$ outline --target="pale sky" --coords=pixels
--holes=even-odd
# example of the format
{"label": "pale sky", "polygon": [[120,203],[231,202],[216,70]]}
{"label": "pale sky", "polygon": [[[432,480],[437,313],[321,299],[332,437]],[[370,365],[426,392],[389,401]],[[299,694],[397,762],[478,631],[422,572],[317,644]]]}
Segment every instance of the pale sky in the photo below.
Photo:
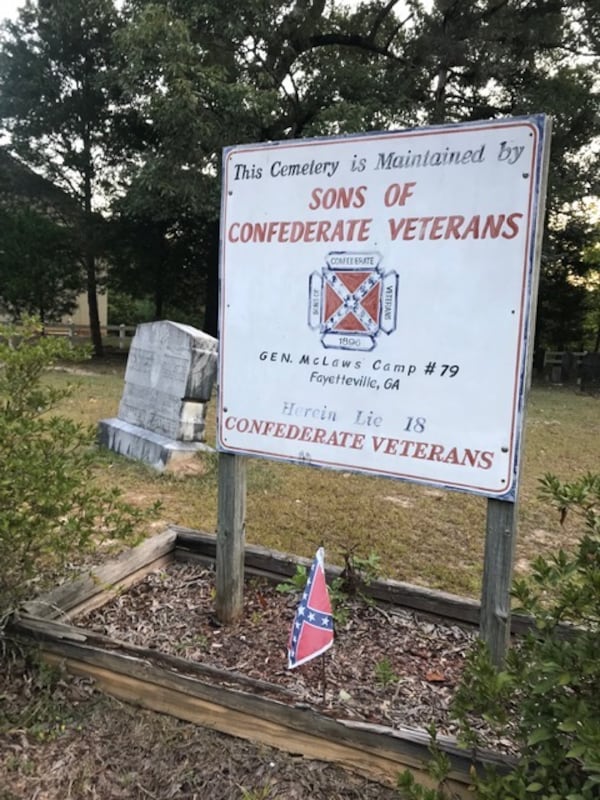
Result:
{"label": "pale sky", "polygon": [[7,17],[15,17],[16,9],[23,4],[21,0],[0,0],[0,17],[3,21]]}
{"label": "pale sky", "polygon": [[0,18],[13,17],[16,15],[16,10],[24,4],[23,0],[0,0]]}
{"label": "pale sky", "polygon": [[[16,15],[16,10],[24,5],[24,0],[0,0],[0,21],[7,17],[14,18]],[[337,0],[345,5],[354,5],[357,0]]]}

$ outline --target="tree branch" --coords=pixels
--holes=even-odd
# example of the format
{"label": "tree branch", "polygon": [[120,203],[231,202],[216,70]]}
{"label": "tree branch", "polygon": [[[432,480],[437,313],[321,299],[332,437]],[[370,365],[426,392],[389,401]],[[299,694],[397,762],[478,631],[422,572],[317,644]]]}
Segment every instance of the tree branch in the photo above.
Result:
{"label": "tree branch", "polygon": [[391,52],[386,48],[376,45],[370,38],[356,34],[328,33],[330,34],[316,34],[308,38],[308,46],[305,50],[321,47],[338,46],[352,47],[389,58],[401,63],[406,63],[405,61]]}
{"label": "tree branch", "polygon": [[376,17],[369,35],[369,37],[373,42],[379,29],[385,20],[385,19],[399,1],[400,0],[388,0],[387,4],[380,10]]}

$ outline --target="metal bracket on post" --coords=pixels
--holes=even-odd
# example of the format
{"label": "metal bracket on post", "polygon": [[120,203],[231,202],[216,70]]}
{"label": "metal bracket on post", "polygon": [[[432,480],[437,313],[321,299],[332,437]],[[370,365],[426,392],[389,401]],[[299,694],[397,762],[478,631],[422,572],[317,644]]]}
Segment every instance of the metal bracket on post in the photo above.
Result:
{"label": "metal bracket on post", "polygon": [[219,453],[218,496],[218,524],[216,548],[216,616],[224,625],[233,622],[240,617],[243,609],[244,565],[244,545],[246,498],[246,461],[244,457],[227,453]]}
{"label": "metal bracket on post", "polygon": [[510,594],[516,537],[516,514],[517,504],[514,502],[489,499],[487,507],[486,533],[480,621],[480,636],[488,646],[493,662],[498,668],[502,667],[509,642],[511,625],[511,598]]}

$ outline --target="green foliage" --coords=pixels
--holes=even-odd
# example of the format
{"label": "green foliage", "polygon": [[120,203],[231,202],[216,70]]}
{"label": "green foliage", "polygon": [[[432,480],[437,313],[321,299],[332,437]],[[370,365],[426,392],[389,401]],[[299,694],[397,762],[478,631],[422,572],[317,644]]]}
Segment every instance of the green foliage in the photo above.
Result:
{"label": "green foliage", "polygon": [[399,775],[397,785],[402,797],[408,800],[454,800],[455,796],[448,787],[447,781],[450,771],[450,760],[440,747],[437,740],[437,734],[434,724],[427,729],[430,736],[429,750],[431,759],[427,766],[427,771],[430,777],[435,784],[435,788],[427,788],[418,783],[413,774],[408,769]]}
{"label": "green foliage", "polygon": [[83,288],[81,268],[75,257],[69,230],[30,208],[0,208],[0,237],[2,244],[0,251],[0,307],[17,319],[24,313],[35,314],[43,321],[53,321],[73,311],[77,295]]}
{"label": "green foliage", "polygon": [[368,603],[372,602],[364,590],[380,575],[380,556],[374,551],[370,551],[367,557],[359,556],[356,552],[356,547],[352,546],[343,551],[344,567],[340,576],[333,581],[333,589],[341,601],[350,597],[359,597]]}
{"label": "green foliage", "polygon": [[135,325],[152,321],[154,319],[152,302],[148,298],[134,297],[124,292],[121,292],[111,289],[108,298],[108,325],[115,325],[123,324],[130,325]]}
{"label": "green foliage", "polygon": [[571,207],[569,215],[560,215],[551,219],[547,227],[544,257],[544,267],[540,276],[540,300],[538,306],[540,320],[537,329],[536,340],[539,346],[562,350],[594,350],[600,325],[600,297],[598,276],[594,268],[597,255],[600,251],[600,228],[593,210],[588,204],[581,203]]}
{"label": "green foliage", "polygon": [[[600,650],[600,475],[590,473],[575,481],[563,483],[549,473],[541,480],[541,492],[558,511],[562,522],[568,514],[579,514],[585,522],[585,533],[572,554],[562,550],[546,558],[540,557],[535,560],[530,578],[514,582],[513,594],[520,604],[518,611],[531,615],[536,625],[509,650],[503,669],[499,670],[492,664],[487,648],[480,642],[469,655],[461,682],[454,699],[453,709],[459,721],[463,743],[471,748],[482,743],[473,723],[474,718],[484,719],[495,734],[512,740],[519,751],[518,766],[507,775],[491,770],[482,775],[473,774],[474,797],[484,800],[523,800],[528,797],[543,800],[592,800],[600,795],[600,662],[597,655]],[[410,774],[403,774],[399,784],[406,797],[416,800],[448,800],[442,781],[437,789],[423,789]],[[440,760],[434,757],[432,765],[439,769]],[[445,778],[443,769],[436,780]]]}
{"label": "green foliage", "polygon": [[[347,620],[347,612],[344,607],[344,603],[347,599],[347,595],[340,589],[340,578],[336,578],[331,583],[328,588],[330,598],[335,621],[339,624],[344,624]],[[301,594],[304,590],[306,586],[307,576],[307,568],[301,565],[297,565],[295,574],[287,581],[277,584],[276,588],[277,592],[286,593]]]}
{"label": "green foliage", "polygon": [[530,579],[515,581],[513,593],[520,605],[518,610],[531,615],[536,628],[510,650],[503,671],[494,670],[484,646],[477,648],[470,658],[455,704],[468,741],[474,743],[477,739],[469,723],[471,713],[482,714],[494,729],[513,738],[520,748],[519,768],[505,777],[491,776],[477,780],[478,797],[511,800],[527,796],[555,800],[593,800],[600,791],[600,664],[598,657],[600,646],[600,474],[587,474],[577,481],[563,482],[548,474],[541,481],[542,492],[558,510],[563,521],[569,513],[582,515],[587,530],[573,554],[561,550],[547,558],[536,558]]}
{"label": "green foliage", "polygon": [[276,796],[273,793],[273,787],[268,783],[254,789],[248,789],[242,786],[238,787],[241,789],[241,800],[276,800]]}
{"label": "green foliage", "polygon": [[[348,600],[359,595],[365,602],[370,602],[363,590],[378,575],[379,557],[375,552],[371,552],[366,558],[357,556],[353,549],[349,549],[344,552],[345,567],[340,576],[333,579],[328,586],[328,591],[332,607],[335,622],[339,625],[345,625],[349,617]],[[277,585],[276,590],[283,593],[302,593],[305,589],[307,577],[307,569],[303,566],[297,565],[295,574],[287,581]]]}
{"label": "green foliage", "polygon": [[[27,166],[40,173],[72,198],[71,221],[76,231],[73,241],[84,269],[89,298],[95,299],[98,280],[96,262],[101,250],[102,217],[95,210],[115,188],[117,175],[125,154],[115,143],[115,129],[120,121],[117,82],[119,68],[117,53],[113,46],[113,36],[118,24],[118,16],[112,0],[64,0],[54,3],[38,1],[24,4],[14,22],[7,21],[3,27],[0,51],[0,125],[8,137],[11,148]],[[96,306],[92,300],[89,307],[94,348],[98,356],[102,354],[100,325]]]}
{"label": "green foliage", "polygon": [[399,676],[394,671],[391,663],[388,658],[384,658],[375,665],[375,677],[378,683],[385,687],[397,681]]}
{"label": "green foliage", "polygon": [[350,614],[349,599],[358,597],[367,603],[372,602],[364,590],[378,574],[379,556],[372,550],[366,558],[357,555],[353,546],[343,551],[344,567],[339,577],[334,578],[329,587],[329,593],[332,605],[334,618],[337,624],[342,626],[347,623]]}
{"label": "green foliage", "polygon": [[303,592],[306,585],[307,577],[307,570],[305,566],[301,565],[296,565],[296,571],[292,577],[287,581],[277,584],[276,590],[281,593],[299,593]]}
{"label": "green foliage", "polygon": [[130,535],[143,514],[123,503],[117,489],[99,489],[93,479],[94,462],[93,429],[83,427],[66,418],[51,413],[56,403],[68,393],[68,389],[58,389],[45,385],[42,379],[45,370],[58,359],[72,360],[81,358],[82,353],[71,348],[68,342],[40,336],[40,326],[31,318],[18,326],[0,326],[0,565],[0,623],[23,598],[45,587],[65,565],[104,539]]}
{"label": "green foliage", "polygon": [[340,588],[350,596],[354,596],[361,593],[374,580],[380,575],[380,556],[374,551],[370,551],[367,557],[360,556],[356,552],[356,547],[347,549],[343,554],[344,562],[344,568],[341,575],[341,583]]}
{"label": "green foliage", "polygon": [[[582,342],[586,324],[586,295],[572,280],[580,275],[581,243],[591,228],[577,217],[573,202],[597,194],[598,150],[590,145],[598,134],[598,27],[596,5],[592,0],[438,2],[369,0],[350,4],[320,0],[248,0],[240,4],[213,0],[131,0],[118,4],[108,0],[62,0],[56,3],[34,1],[22,8],[17,21],[6,25],[0,49],[0,119],[18,156],[73,197],[81,209],[76,226],[89,286],[96,282],[95,264],[105,227],[91,211],[100,196],[120,223],[109,279],[121,290],[153,298],[155,319],[179,309],[196,321],[205,311],[205,329],[216,332],[216,319],[220,156],[223,145],[493,118],[544,111],[554,117],[547,232],[540,289],[539,344],[556,348]],[[93,321],[97,353],[100,325]]]}
{"label": "green foliage", "polygon": [[[577,241],[591,226],[581,224],[570,204],[588,194],[598,193],[591,176],[597,175],[597,151],[588,145],[598,133],[597,16],[585,0],[527,3],[522,0],[424,3],[417,0],[402,4],[377,0],[349,4],[271,0],[249,0],[243,3],[129,0],[131,15],[117,36],[118,47],[127,54],[121,74],[122,89],[135,119],[127,129],[127,147],[139,150],[128,177],[128,189],[119,205],[124,219],[151,231],[163,241],[145,254],[143,235],[139,237],[130,280],[159,297],[196,275],[194,290],[210,316],[217,293],[215,237],[205,231],[218,215],[219,158],[222,146],[238,143],[356,132],[433,123],[469,121],[544,111],[555,118],[551,158],[549,226],[540,285],[539,344],[556,348],[581,342],[585,311],[585,293],[570,280],[579,273]],[[160,281],[164,270],[177,275],[177,280]]]}
{"label": "green foliage", "polygon": [[347,624],[350,616],[350,610],[348,604],[349,597],[343,586],[343,578],[337,577],[329,585],[328,590],[331,603],[334,620],[336,624],[343,627]]}
{"label": "green foliage", "polygon": [[585,309],[586,311],[584,323],[584,346],[587,351],[596,352],[600,352],[600,243],[597,243],[594,248],[587,252],[587,260],[591,267],[590,271],[585,279],[586,296]]}

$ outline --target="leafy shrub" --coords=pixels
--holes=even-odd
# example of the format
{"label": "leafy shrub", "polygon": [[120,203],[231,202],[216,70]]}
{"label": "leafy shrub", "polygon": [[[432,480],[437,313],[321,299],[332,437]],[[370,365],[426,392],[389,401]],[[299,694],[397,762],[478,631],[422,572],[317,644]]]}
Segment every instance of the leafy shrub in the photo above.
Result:
{"label": "leafy shrub", "polygon": [[123,292],[119,292],[111,289],[108,298],[108,321],[109,325],[118,325],[122,324],[131,325],[148,322],[154,320],[154,309],[152,301],[148,298],[135,298]]}
{"label": "leafy shrub", "polygon": [[42,379],[45,371],[59,359],[73,360],[82,358],[82,351],[73,349],[67,340],[41,336],[40,326],[33,319],[26,319],[18,326],[0,325],[0,632],[8,613],[26,596],[45,587],[69,561],[106,537],[117,538],[131,533],[143,514],[122,502],[118,490],[99,489],[93,479],[94,449],[94,431],[50,412],[69,391],[45,385]]}
{"label": "leafy shrub", "polygon": [[[372,600],[363,592],[377,576],[380,561],[379,556],[372,550],[366,558],[356,555],[355,548],[348,548],[343,554],[345,566],[340,575],[332,580],[327,587],[332,606],[334,621],[341,626],[346,625],[350,616],[349,602],[351,598],[359,597],[368,604]],[[276,585],[276,591],[283,593],[301,593],[306,589],[307,571],[305,566],[297,565],[295,574],[287,581]]]}
{"label": "leafy shrub", "polygon": [[[487,800],[592,800],[600,796],[600,476],[589,474],[574,482],[562,482],[548,474],[542,481],[542,492],[558,510],[563,522],[568,514],[580,514],[585,520],[585,533],[574,552],[568,553],[561,549],[549,557],[539,557],[533,563],[531,577],[514,583],[513,594],[521,606],[516,610],[533,616],[534,628],[510,649],[503,670],[495,669],[484,645],[480,643],[470,655],[454,704],[454,710],[460,722],[463,740],[469,745],[480,744],[472,725],[473,715],[483,717],[499,736],[512,738],[520,752],[517,769],[504,776],[491,771],[483,777],[475,777],[475,797]],[[401,784],[407,796],[421,799],[424,790],[404,775]],[[441,785],[439,790],[427,797],[437,800],[448,796]]]}
{"label": "leafy shrub", "polygon": [[302,565],[296,565],[296,572],[289,579],[276,585],[276,591],[283,593],[302,593],[305,589],[308,576],[307,568]]}

